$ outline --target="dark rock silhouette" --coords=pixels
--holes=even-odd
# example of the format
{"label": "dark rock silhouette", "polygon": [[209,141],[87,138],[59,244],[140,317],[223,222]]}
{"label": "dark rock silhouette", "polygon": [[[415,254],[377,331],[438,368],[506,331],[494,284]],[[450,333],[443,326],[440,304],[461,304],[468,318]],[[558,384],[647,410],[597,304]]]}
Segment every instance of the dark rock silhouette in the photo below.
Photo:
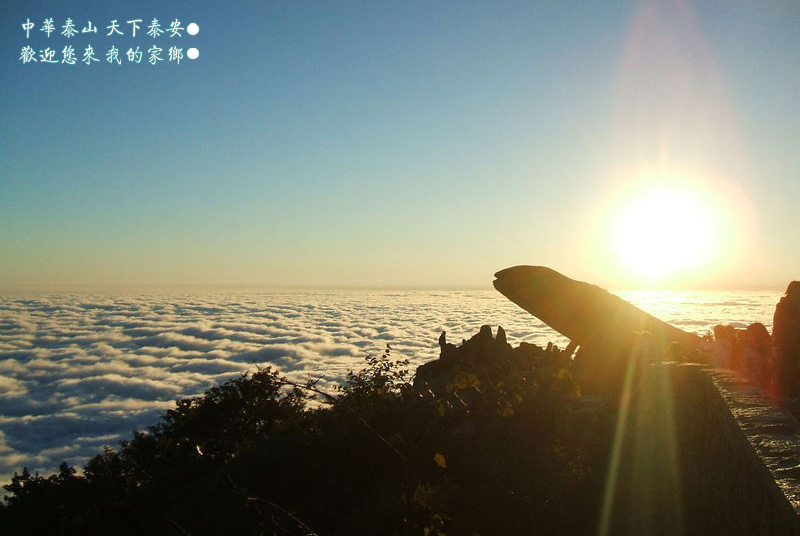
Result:
{"label": "dark rock silhouette", "polygon": [[800,396],[800,337],[800,281],[791,281],[788,286],[786,292],[777,305],[774,313],[772,338],[775,351],[776,369],[776,383],[779,387],[779,396],[786,398],[795,398]]}
{"label": "dark rock silhouette", "polygon": [[694,350],[701,341],[700,337],[677,328],[649,314],[606,290],[591,284],[571,279],[550,268],[539,266],[517,266],[495,273],[494,287],[515,303],[570,339],[572,347],[580,347],[575,360],[576,372],[579,384],[588,387],[590,391],[602,391],[621,379],[627,358],[635,353],[638,333],[649,333],[649,339],[663,355],[669,355],[671,343],[676,342],[686,351]]}
{"label": "dark rock silhouette", "polygon": [[550,344],[545,348],[523,342],[515,349],[507,341],[505,330],[499,326],[495,338],[489,325],[483,325],[478,333],[458,346],[445,342],[442,336],[439,340],[441,350],[439,359],[422,364],[416,370],[413,383],[416,392],[424,397],[447,400],[451,407],[471,410],[486,403],[499,384],[508,384],[528,376],[531,381],[540,381],[546,370],[549,379],[570,383],[566,391],[572,391],[576,389],[571,377],[558,376],[558,371],[570,369],[569,356],[554,345]]}

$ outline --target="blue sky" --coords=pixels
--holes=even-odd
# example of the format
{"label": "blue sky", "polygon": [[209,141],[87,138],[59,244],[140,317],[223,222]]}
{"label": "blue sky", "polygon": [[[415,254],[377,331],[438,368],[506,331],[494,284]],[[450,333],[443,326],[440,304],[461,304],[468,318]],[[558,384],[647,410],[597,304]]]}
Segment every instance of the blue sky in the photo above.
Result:
{"label": "blue sky", "polygon": [[[634,284],[612,256],[608,228],[623,192],[661,176],[715,194],[723,206],[727,255],[681,283],[714,287],[780,287],[798,276],[800,233],[797,202],[800,197],[800,6],[793,2],[734,3],[711,1],[615,2],[360,2],[244,1],[230,6],[217,2],[141,2],[120,8],[106,2],[15,2],[2,8],[0,112],[0,286],[175,285],[489,287],[493,272],[514,264],[545,264],[574,277],[613,287]],[[61,49],[70,44],[81,53],[91,43],[100,61],[90,66],[20,62],[22,47]],[[131,38],[128,19],[199,24],[197,36]],[[196,60],[131,63],[123,55],[130,47],[198,48]],[[39,28],[50,17],[59,30],[68,17],[81,27],[90,19],[99,33],[47,37]],[[105,54],[112,45],[123,51],[122,65],[106,63]],[[111,20],[119,20],[123,36],[105,36]],[[21,25],[29,19],[36,25],[27,39]]]}

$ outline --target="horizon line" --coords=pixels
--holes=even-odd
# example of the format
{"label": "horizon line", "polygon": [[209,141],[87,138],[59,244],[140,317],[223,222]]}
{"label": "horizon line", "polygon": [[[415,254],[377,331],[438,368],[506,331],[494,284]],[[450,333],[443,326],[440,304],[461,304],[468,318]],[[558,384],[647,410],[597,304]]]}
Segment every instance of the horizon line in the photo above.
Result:
{"label": "horizon line", "polygon": [[[485,286],[479,285],[405,284],[269,284],[243,283],[71,283],[67,284],[51,283],[34,283],[0,284],[0,294],[9,293],[71,293],[147,293],[254,292],[286,292],[290,293],[321,292],[424,292],[495,291],[490,281]],[[629,287],[608,287],[597,285],[611,292],[763,292],[784,293],[784,286],[741,284],[724,287],[700,286],[677,287],[673,286]]]}

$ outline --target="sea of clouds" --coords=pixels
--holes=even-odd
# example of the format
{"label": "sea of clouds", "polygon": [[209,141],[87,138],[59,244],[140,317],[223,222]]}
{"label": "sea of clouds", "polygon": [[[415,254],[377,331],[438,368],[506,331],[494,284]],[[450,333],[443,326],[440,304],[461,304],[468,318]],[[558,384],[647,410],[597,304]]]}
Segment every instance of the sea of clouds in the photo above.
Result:
{"label": "sea of clouds", "polygon": [[[14,472],[26,467],[48,475],[63,461],[80,466],[105,446],[130,437],[132,431],[152,425],[178,399],[199,395],[211,386],[269,364],[293,380],[319,379],[318,386],[331,392],[349,371],[363,368],[365,356],[381,353],[390,343],[393,356],[418,364],[437,357],[439,333],[447,330],[449,342],[457,343],[475,334],[483,324],[503,326],[512,345],[524,340],[544,346],[550,341],[563,346],[567,340],[495,292],[364,292],[342,292],[227,294],[8,295],[0,297],[0,484],[9,481]],[[717,323],[732,323],[740,328],[759,320],[769,327],[778,293],[628,293],[619,293],[657,316],[689,331],[704,333]]]}

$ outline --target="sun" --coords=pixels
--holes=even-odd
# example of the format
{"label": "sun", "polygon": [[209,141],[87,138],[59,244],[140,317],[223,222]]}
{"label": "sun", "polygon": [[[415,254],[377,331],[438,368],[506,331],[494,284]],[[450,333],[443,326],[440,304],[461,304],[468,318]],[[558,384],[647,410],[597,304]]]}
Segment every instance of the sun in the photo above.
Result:
{"label": "sun", "polygon": [[701,192],[677,186],[658,186],[639,192],[624,201],[617,212],[612,231],[613,248],[620,266],[631,275],[650,283],[665,282],[680,276],[703,270],[717,256],[724,222],[712,199]]}

